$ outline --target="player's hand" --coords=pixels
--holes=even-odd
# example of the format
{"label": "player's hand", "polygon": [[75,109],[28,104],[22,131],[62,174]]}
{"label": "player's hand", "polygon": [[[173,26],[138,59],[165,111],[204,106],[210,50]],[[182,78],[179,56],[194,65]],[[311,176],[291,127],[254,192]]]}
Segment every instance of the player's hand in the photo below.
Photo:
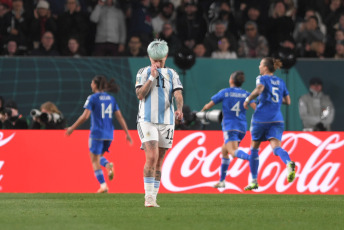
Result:
{"label": "player's hand", "polygon": [[159,74],[158,73],[157,68],[158,68],[156,64],[153,64],[151,67],[151,75],[156,78],[157,78]]}
{"label": "player's hand", "polygon": [[246,110],[248,109],[248,102],[245,101],[243,105]]}
{"label": "player's hand", "polygon": [[126,138],[126,140],[130,143],[128,144],[133,145],[133,143],[132,139],[130,135],[127,135]]}
{"label": "player's hand", "polygon": [[183,119],[183,115],[182,111],[177,110],[176,112],[175,110],[175,118],[178,120],[182,121]]}
{"label": "player's hand", "polygon": [[70,136],[74,130],[70,127],[69,127],[67,128],[66,129],[65,135],[67,136]]}

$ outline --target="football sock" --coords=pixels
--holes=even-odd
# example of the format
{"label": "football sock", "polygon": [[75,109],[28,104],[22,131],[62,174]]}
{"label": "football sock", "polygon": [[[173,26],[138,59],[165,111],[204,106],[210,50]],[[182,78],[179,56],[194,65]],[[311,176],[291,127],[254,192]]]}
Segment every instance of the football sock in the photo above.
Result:
{"label": "football sock", "polygon": [[154,180],[154,184],[153,195],[156,199],[157,196],[160,184],[160,181],[156,180]]}
{"label": "football sock", "polygon": [[238,150],[235,151],[235,156],[238,158],[245,160],[249,160],[250,156],[250,155],[243,151],[238,149]]}
{"label": "football sock", "polygon": [[107,159],[105,157],[101,157],[100,160],[100,162],[101,166],[106,167],[106,164],[109,163]]}
{"label": "football sock", "polygon": [[252,148],[251,149],[251,154],[249,160],[249,164],[252,176],[252,179],[257,179],[258,170],[259,164],[259,160],[258,149]]}
{"label": "football sock", "polygon": [[277,147],[273,149],[274,154],[280,157],[282,161],[286,164],[290,161],[292,160],[290,158],[288,152],[286,152],[283,148],[279,147]]}
{"label": "football sock", "polygon": [[104,184],[105,183],[104,174],[103,176],[103,172],[100,168],[99,170],[95,170],[94,172],[97,179],[100,184]]}
{"label": "football sock", "polygon": [[224,181],[226,177],[227,171],[230,163],[230,159],[228,158],[222,158],[221,165],[221,167],[220,171],[221,169],[220,176],[220,181]]}
{"label": "football sock", "polygon": [[151,195],[153,196],[154,187],[154,183],[155,179],[154,177],[144,177],[144,184],[145,194],[146,196]]}

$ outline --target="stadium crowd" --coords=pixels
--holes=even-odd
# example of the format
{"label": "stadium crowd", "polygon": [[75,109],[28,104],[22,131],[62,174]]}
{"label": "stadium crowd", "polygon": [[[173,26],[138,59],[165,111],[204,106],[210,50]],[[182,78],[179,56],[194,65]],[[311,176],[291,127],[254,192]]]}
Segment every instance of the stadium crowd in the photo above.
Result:
{"label": "stadium crowd", "polygon": [[2,55],[7,56],[29,55],[36,56],[146,56],[146,47],[153,38],[160,38],[167,41],[170,49],[169,56],[173,56],[182,46],[194,51],[196,57],[229,58],[257,58],[275,55],[286,50],[294,52],[297,57],[318,58],[344,58],[344,4],[342,0],[209,0],[75,0],[0,0],[0,46]]}

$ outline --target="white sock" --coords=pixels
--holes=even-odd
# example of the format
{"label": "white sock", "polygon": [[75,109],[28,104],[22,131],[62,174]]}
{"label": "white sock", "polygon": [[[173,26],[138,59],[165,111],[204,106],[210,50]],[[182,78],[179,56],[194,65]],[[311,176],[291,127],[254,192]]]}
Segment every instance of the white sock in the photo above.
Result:
{"label": "white sock", "polygon": [[144,177],[144,182],[145,196],[149,196],[149,195],[153,196],[154,190],[154,177]]}
{"label": "white sock", "polygon": [[155,180],[154,182],[154,186],[153,195],[156,200],[157,196],[159,189],[160,185],[160,181]]}

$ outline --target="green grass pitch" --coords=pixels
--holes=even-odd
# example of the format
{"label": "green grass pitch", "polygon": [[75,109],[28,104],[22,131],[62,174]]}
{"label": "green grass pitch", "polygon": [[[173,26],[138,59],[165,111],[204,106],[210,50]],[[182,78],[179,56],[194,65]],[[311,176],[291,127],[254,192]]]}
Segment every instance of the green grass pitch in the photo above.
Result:
{"label": "green grass pitch", "polygon": [[27,230],[36,229],[53,230],[57,229],[66,230],[73,229],[87,230],[108,229],[123,230],[130,229],[137,230],[151,229],[172,230],[180,230],[185,229],[189,230],[224,229],[284,230],[299,229],[312,230],[316,229],[327,230],[344,229],[344,196],[326,195],[273,195],[251,194],[159,194],[158,201],[160,208],[144,208],[144,194],[13,194],[1,193],[0,198],[0,230]]}

